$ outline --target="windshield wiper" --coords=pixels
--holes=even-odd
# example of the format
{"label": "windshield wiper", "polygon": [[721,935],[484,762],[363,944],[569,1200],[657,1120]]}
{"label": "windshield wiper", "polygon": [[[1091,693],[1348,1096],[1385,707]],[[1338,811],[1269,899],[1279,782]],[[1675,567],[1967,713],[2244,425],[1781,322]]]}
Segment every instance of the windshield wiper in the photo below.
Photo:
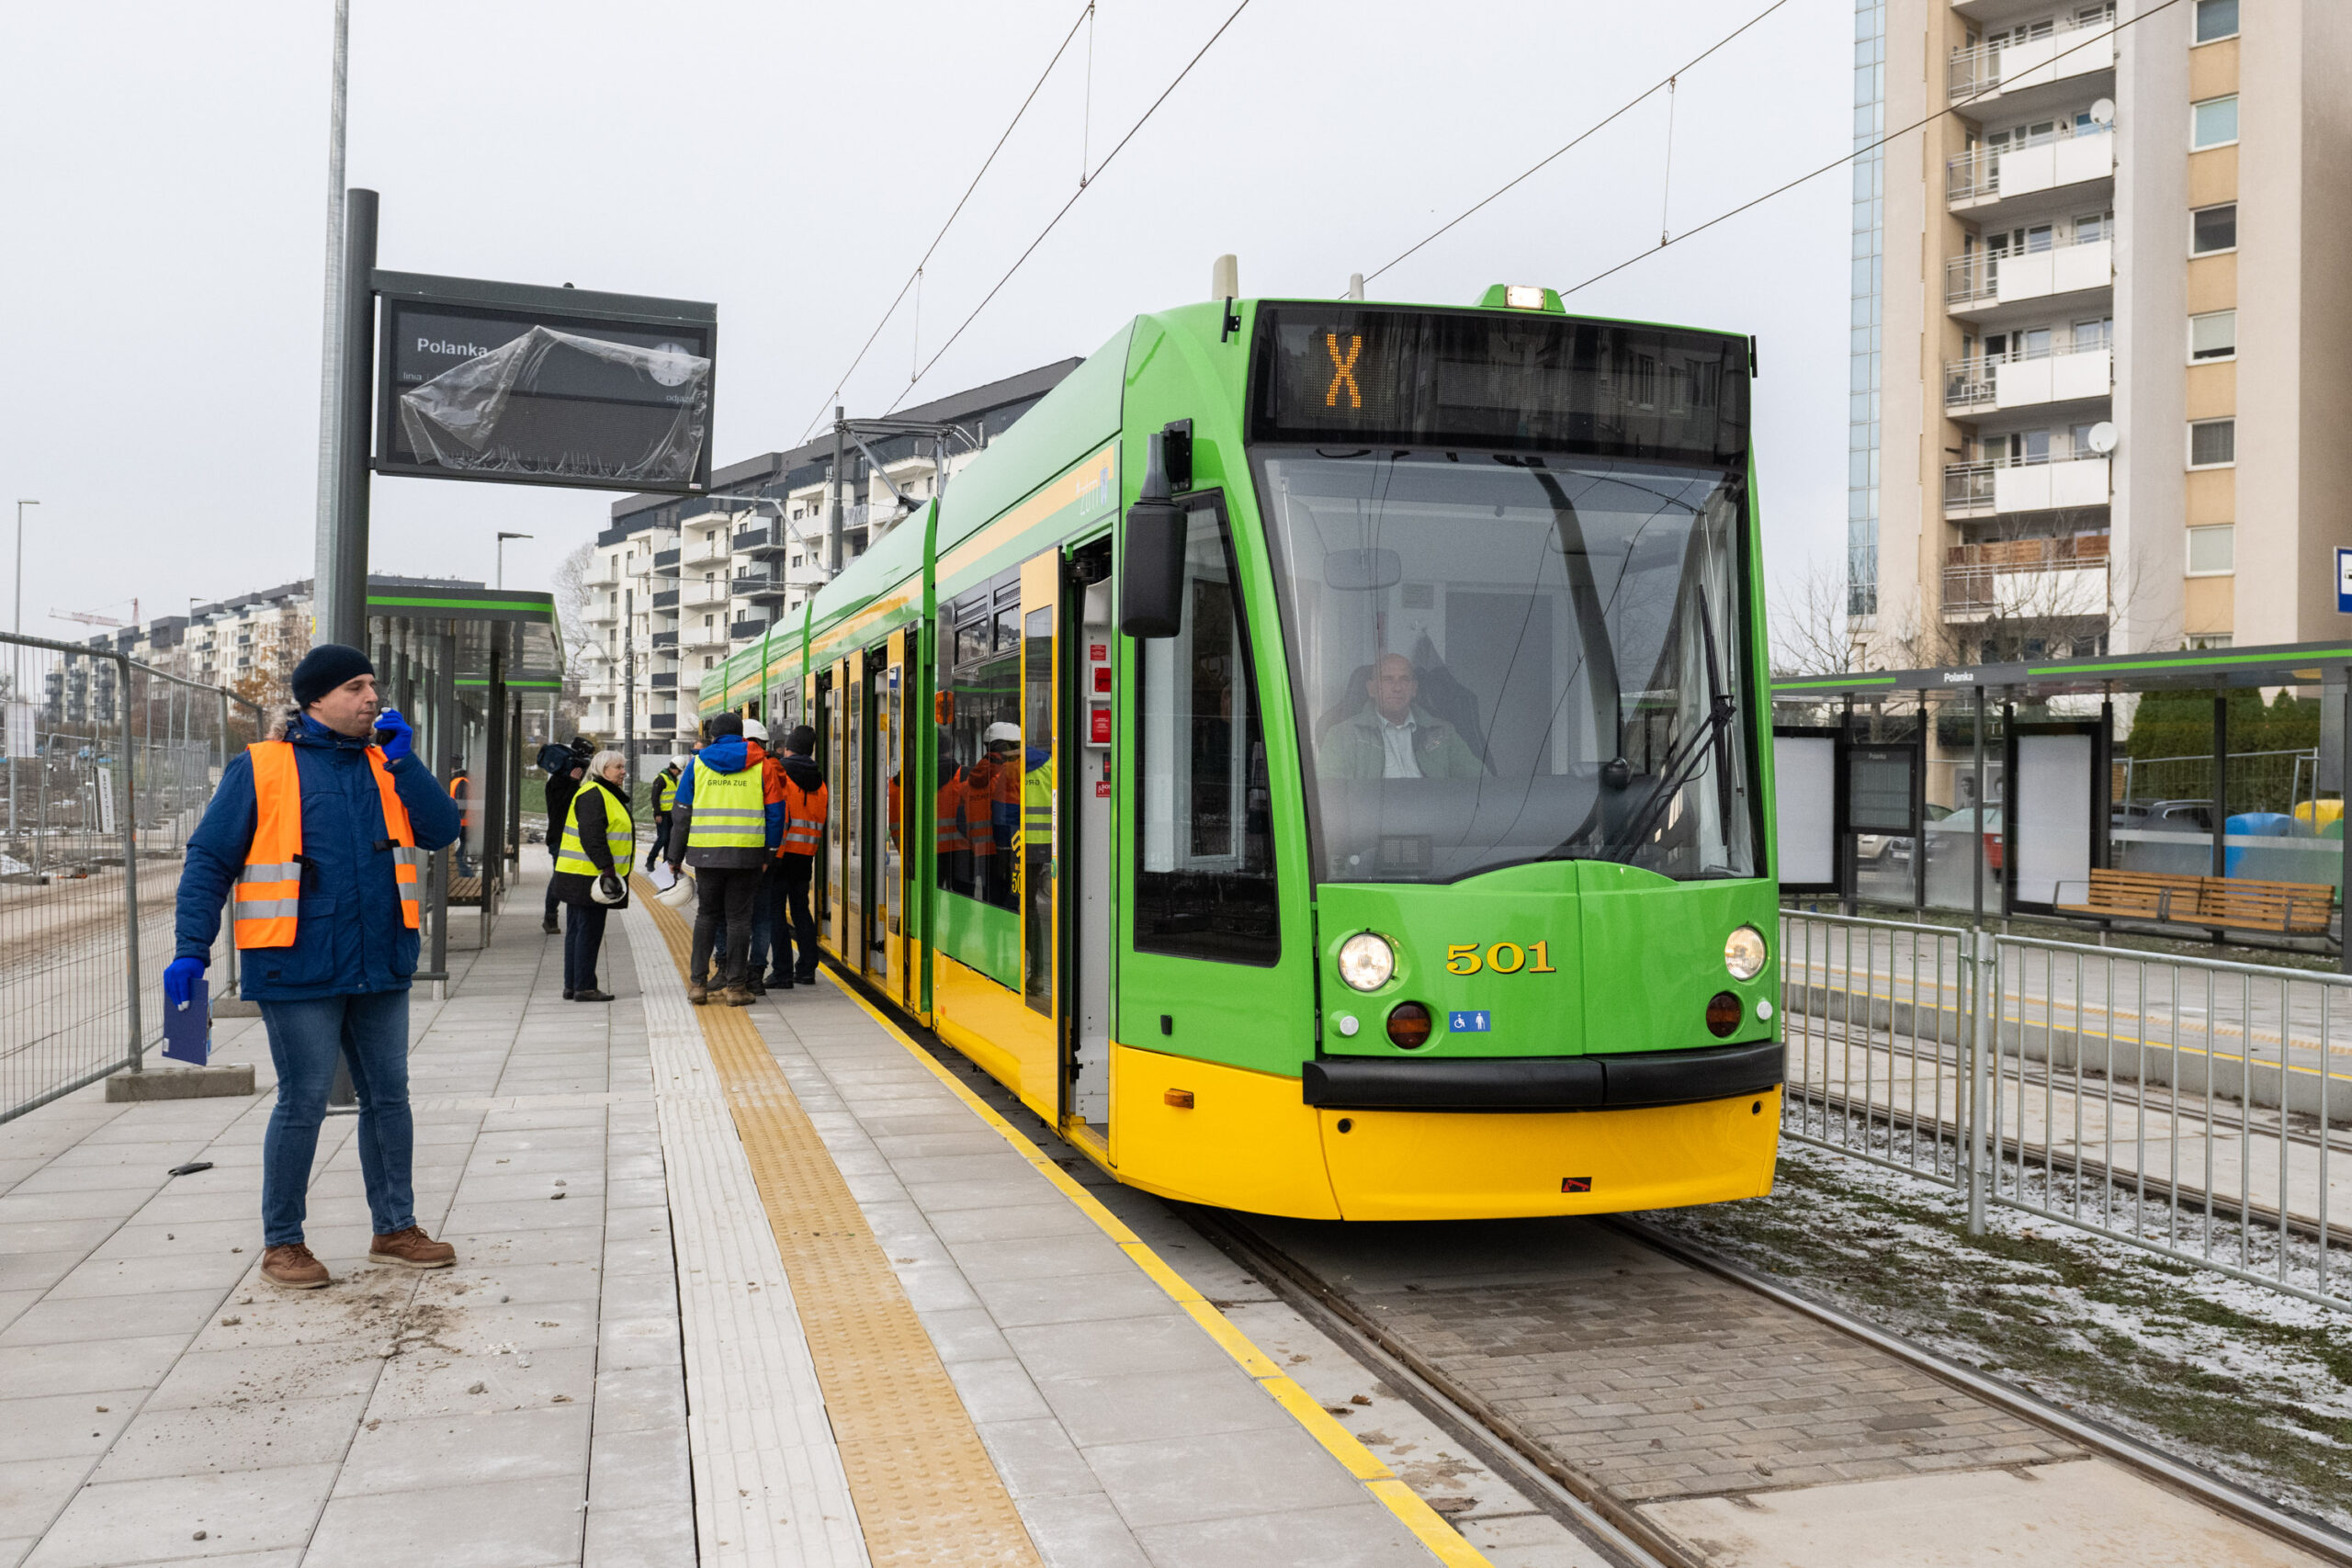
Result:
{"label": "windshield wiper", "polygon": [[1714,762],[1722,819],[1727,825],[1732,814],[1727,735],[1737,709],[1724,685],[1716,645],[1703,586],[1695,590],[1709,694],[1709,708],[1698,728],[1669,754],[1656,784],[1612,847],[1634,853],[1656,827],[1657,819],[1710,756]]}

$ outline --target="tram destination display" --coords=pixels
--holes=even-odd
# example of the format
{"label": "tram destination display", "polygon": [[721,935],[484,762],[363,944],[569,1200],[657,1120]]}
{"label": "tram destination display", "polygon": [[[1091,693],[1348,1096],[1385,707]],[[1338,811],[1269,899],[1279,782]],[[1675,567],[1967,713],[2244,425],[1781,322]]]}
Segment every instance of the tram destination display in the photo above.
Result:
{"label": "tram destination display", "polygon": [[389,474],[690,493],[708,488],[716,309],[696,303],[379,272],[382,301],[377,409],[377,471]]}
{"label": "tram destination display", "polygon": [[1252,439],[1263,442],[1551,450],[1724,466],[1744,463],[1747,446],[1748,345],[1745,337],[1534,314],[1415,310],[1340,305],[1281,304],[1261,307],[1253,363]]}

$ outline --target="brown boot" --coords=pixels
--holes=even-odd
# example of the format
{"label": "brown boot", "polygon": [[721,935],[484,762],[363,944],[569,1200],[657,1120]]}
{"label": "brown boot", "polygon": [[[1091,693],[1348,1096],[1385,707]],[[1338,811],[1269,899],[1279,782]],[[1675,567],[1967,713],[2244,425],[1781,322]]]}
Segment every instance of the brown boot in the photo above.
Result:
{"label": "brown boot", "polygon": [[334,1282],[326,1267],[317,1259],[305,1244],[297,1243],[268,1247],[265,1251],[260,1269],[263,1278],[275,1285],[288,1289],[303,1290],[322,1288]]}
{"label": "brown boot", "polygon": [[368,1257],[371,1262],[393,1264],[418,1269],[428,1269],[452,1267],[456,1256],[454,1247],[447,1243],[433,1241],[419,1226],[412,1225],[390,1235],[373,1236]]}
{"label": "brown boot", "polygon": [[694,1005],[699,1006],[705,1005],[708,998],[708,989],[705,984],[697,982],[689,983],[686,991],[687,999]]}
{"label": "brown boot", "polygon": [[718,999],[726,1005],[735,1007],[749,1007],[757,999],[748,987],[731,986],[720,992]]}

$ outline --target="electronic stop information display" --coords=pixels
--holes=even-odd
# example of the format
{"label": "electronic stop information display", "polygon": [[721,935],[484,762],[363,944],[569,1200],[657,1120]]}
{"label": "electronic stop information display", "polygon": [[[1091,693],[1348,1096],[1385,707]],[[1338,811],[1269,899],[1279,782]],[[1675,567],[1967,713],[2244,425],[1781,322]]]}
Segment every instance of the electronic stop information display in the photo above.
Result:
{"label": "electronic stop information display", "polygon": [[716,308],[691,302],[378,272],[375,279],[382,302],[377,412],[377,470],[384,473],[690,493],[708,488]]}
{"label": "electronic stop information display", "polygon": [[1272,304],[1261,307],[1253,357],[1252,439],[1261,442],[1545,450],[1730,467],[1746,461],[1748,421],[1748,344],[1745,337],[1544,315],[1400,310],[1349,304]]}

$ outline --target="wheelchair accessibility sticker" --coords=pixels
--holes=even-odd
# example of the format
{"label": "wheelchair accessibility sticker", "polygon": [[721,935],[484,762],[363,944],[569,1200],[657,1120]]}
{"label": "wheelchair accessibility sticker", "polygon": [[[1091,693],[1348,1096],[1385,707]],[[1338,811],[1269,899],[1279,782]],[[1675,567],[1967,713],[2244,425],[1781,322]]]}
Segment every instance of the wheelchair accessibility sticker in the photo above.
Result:
{"label": "wheelchair accessibility sticker", "polygon": [[1448,1028],[1451,1032],[1491,1032],[1491,1012],[1486,1010],[1452,1011],[1449,1015]]}

